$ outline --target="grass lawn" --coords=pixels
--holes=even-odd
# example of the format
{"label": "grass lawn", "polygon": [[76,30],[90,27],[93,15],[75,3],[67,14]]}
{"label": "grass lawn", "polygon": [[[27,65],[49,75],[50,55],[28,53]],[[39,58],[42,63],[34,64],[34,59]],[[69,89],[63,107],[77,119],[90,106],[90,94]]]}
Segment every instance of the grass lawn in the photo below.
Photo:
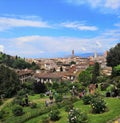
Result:
{"label": "grass lawn", "polygon": [[[120,99],[116,98],[105,98],[105,100],[107,104],[109,111],[101,114],[93,114],[89,111],[91,111],[91,109],[90,105],[83,105],[83,102],[81,100],[75,103],[74,104],[75,107],[80,109],[88,114],[88,123],[105,123],[115,118],[120,115],[120,107],[119,109],[120,105]],[[60,120],[55,122],[56,123],[67,123],[67,119],[68,113],[65,112],[63,107],[62,109],[60,109],[61,114],[61,118]],[[41,123],[42,118],[46,116],[48,116],[48,112],[47,114],[39,116],[30,120],[24,123]]]}
{"label": "grass lawn", "polygon": [[[41,99],[39,94],[35,94],[34,96],[29,96],[30,103],[31,102],[36,102],[37,104],[37,108],[33,109],[32,109],[29,107],[25,107],[23,108],[25,113],[24,115],[15,117],[12,112],[13,105],[10,103],[12,100],[13,99],[9,99],[5,104],[4,103],[1,107],[6,113],[4,118],[6,123],[23,123],[22,121],[25,121],[25,119],[29,119],[28,121],[24,122],[25,123],[41,123],[43,118],[48,117],[49,113],[45,113],[44,115],[40,115],[39,113],[41,109],[44,110],[45,108],[45,102],[46,98],[48,101],[49,97],[46,97],[46,96],[42,98]],[[102,114],[93,114],[91,113],[91,109],[90,105],[84,105],[82,100],[80,100],[74,103],[74,107],[75,107],[87,113],[88,115],[88,123],[106,123],[106,122],[111,120],[115,118],[120,115],[120,99],[118,98],[105,98],[105,102],[107,103],[108,111]],[[68,114],[65,110],[63,106],[60,110],[61,116],[60,120],[55,122],[56,123],[67,123],[67,120]],[[31,118],[31,116],[35,117],[31,119],[28,118]],[[52,123],[54,122],[49,122]],[[1,123],[1,120],[0,122]]]}

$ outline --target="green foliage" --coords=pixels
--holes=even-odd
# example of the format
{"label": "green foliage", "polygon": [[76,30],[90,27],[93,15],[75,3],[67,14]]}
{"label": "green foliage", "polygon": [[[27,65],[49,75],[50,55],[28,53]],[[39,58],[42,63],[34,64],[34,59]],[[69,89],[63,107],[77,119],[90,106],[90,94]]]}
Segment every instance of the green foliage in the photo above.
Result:
{"label": "green foliage", "polygon": [[34,82],[34,92],[37,93],[45,93],[47,90],[47,88],[45,84],[40,82]]}
{"label": "green foliage", "polygon": [[12,102],[13,106],[15,104],[19,105],[23,103],[23,96],[16,96]]}
{"label": "green foliage", "polygon": [[0,105],[4,104],[3,103],[2,99],[0,99]]}
{"label": "green foliage", "polygon": [[101,89],[101,91],[105,91],[109,85],[109,83],[105,82],[106,83],[101,83],[100,87]]}
{"label": "green foliage", "polygon": [[92,73],[91,75],[90,71],[86,70],[84,71],[83,71],[79,74],[78,79],[80,83],[84,86],[88,86],[90,84],[92,77]]}
{"label": "green foliage", "polygon": [[21,106],[17,105],[15,106],[14,106],[12,111],[15,116],[19,116],[23,115],[24,111],[23,113],[23,108]]}
{"label": "green foliage", "polygon": [[75,61],[71,61],[70,64],[70,65],[75,64],[77,63]]}
{"label": "green foliage", "polygon": [[87,123],[88,122],[88,118],[86,114],[86,113],[83,112],[78,110],[79,109],[72,108],[74,109],[71,109],[68,115],[68,122],[71,123]]}
{"label": "green foliage", "polygon": [[5,113],[3,110],[0,110],[0,119],[2,119]]}
{"label": "green foliage", "polygon": [[33,102],[30,104],[31,109],[32,108],[33,110],[33,108],[37,108],[37,103]]}
{"label": "green foliage", "polygon": [[55,121],[59,120],[60,118],[60,113],[58,109],[54,109],[56,110],[51,110],[49,116],[50,116],[50,120]]}
{"label": "green foliage", "polygon": [[42,119],[42,123],[49,123],[49,117],[45,116],[47,117],[43,117]]}
{"label": "green foliage", "polygon": [[107,57],[107,65],[112,67],[116,66],[120,64],[120,43],[117,44],[117,45],[109,50]]}
{"label": "green foliage", "polygon": [[92,98],[93,100],[93,95],[89,95],[91,94],[87,95],[84,95],[82,99],[84,104],[86,105],[91,103]]}
{"label": "green foliage", "polygon": [[118,65],[114,67],[112,73],[113,76],[120,76],[120,65]]}
{"label": "green foliage", "polygon": [[93,68],[92,75],[92,83],[97,83],[97,78],[100,74],[100,66],[98,62],[96,62]]}
{"label": "green foliage", "polygon": [[68,112],[72,109],[73,109],[74,105],[71,103],[65,106],[65,111]]}
{"label": "green foliage", "polygon": [[55,96],[55,102],[61,102],[63,100],[63,96],[58,94],[58,95]]}
{"label": "green foliage", "polygon": [[107,108],[105,101],[101,98],[97,97],[98,98],[93,98],[91,101],[92,113],[99,113],[97,114],[105,112]]}
{"label": "green foliage", "polygon": [[10,97],[16,94],[16,93],[20,88],[20,82],[16,73],[12,70],[7,67],[3,66],[5,65],[0,65],[0,95],[4,95],[6,97]]}
{"label": "green foliage", "polygon": [[18,94],[16,95],[20,96],[24,96],[26,93],[27,92],[23,89],[22,89],[16,93]]}
{"label": "green foliage", "polygon": [[37,69],[39,69],[39,66],[34,63],[34,62],[31,64],[25,61],[25,59],[23,59],[17,56],[15,57],[13,57],[9,55],[5,54],[1,54],[0,61],[0,63],[5,64],[5,65],[13,68],[20,69],[30,68],[34,70]]}

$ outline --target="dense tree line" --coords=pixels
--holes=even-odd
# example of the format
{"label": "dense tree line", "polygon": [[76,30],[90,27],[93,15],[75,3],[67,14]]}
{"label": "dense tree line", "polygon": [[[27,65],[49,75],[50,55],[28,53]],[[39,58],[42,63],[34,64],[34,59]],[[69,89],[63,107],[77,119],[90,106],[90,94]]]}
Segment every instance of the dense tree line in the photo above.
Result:
{"label": "dense tree line", "polygon": [[7,66],[17,69],[23,69],[27,68],[32,69],[39,69],[38,64],[37,66],[34,62],[31,64],[25,61],[25,59],[23,59],[17,56],[15,57],[13,57],[9,55],[2,53],[0,53],[0,64],[5,64]]}
{"label": "dense tree line", "polygon": [[3,65],[0,65],[0,96],[9,97],[10,97],[16,94],[17,92],[20,88],[20,82],[17,75],[14,71]]}
{"label": "dense tree line", "polygon": [[113,67],[119,65],[120,65],[120,43],[117,44],[117,45],[109,50],[107,57],[107,65]]}

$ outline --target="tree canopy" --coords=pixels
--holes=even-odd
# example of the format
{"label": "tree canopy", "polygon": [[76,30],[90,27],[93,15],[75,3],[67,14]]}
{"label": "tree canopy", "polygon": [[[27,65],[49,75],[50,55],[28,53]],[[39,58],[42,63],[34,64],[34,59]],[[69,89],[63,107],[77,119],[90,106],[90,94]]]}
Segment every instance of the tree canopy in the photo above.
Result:
{"label": "tree canopy", "polygon": [[20,82],[16,73],[12,70],[7,67],[3,66],[5,65],[0,65],[0,95],[4,95],[6,97],[10,97],[16,94],[17,90],[18,91],[20,87]]}
{"label": "tree canopy", "polygon": [[26,60],[17,56],[13,57],[9,55],[2,53],[0,53],[0,63],[5,64],[7,66],[17,69],[27,69],[25,68],[34,69],[39,69],[39,67],[40,66],[36,65],[36,63],[32,62],[32,64],[29,63],[25,61]]}
{"label": "tree canopy", "polygon": [[107,57],[107,65],[112,67],[116,66],[120,64],[120,43],[117,44],[117,45],[109,50]]}

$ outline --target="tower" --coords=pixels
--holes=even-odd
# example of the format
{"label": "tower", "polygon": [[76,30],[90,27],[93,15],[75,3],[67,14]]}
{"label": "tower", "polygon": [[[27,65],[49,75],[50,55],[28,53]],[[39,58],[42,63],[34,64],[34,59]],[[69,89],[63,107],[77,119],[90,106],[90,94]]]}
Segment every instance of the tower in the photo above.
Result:
{"label": "tower", "polygon": [[72,50],[72,57],[74,57],[74,50]]}

